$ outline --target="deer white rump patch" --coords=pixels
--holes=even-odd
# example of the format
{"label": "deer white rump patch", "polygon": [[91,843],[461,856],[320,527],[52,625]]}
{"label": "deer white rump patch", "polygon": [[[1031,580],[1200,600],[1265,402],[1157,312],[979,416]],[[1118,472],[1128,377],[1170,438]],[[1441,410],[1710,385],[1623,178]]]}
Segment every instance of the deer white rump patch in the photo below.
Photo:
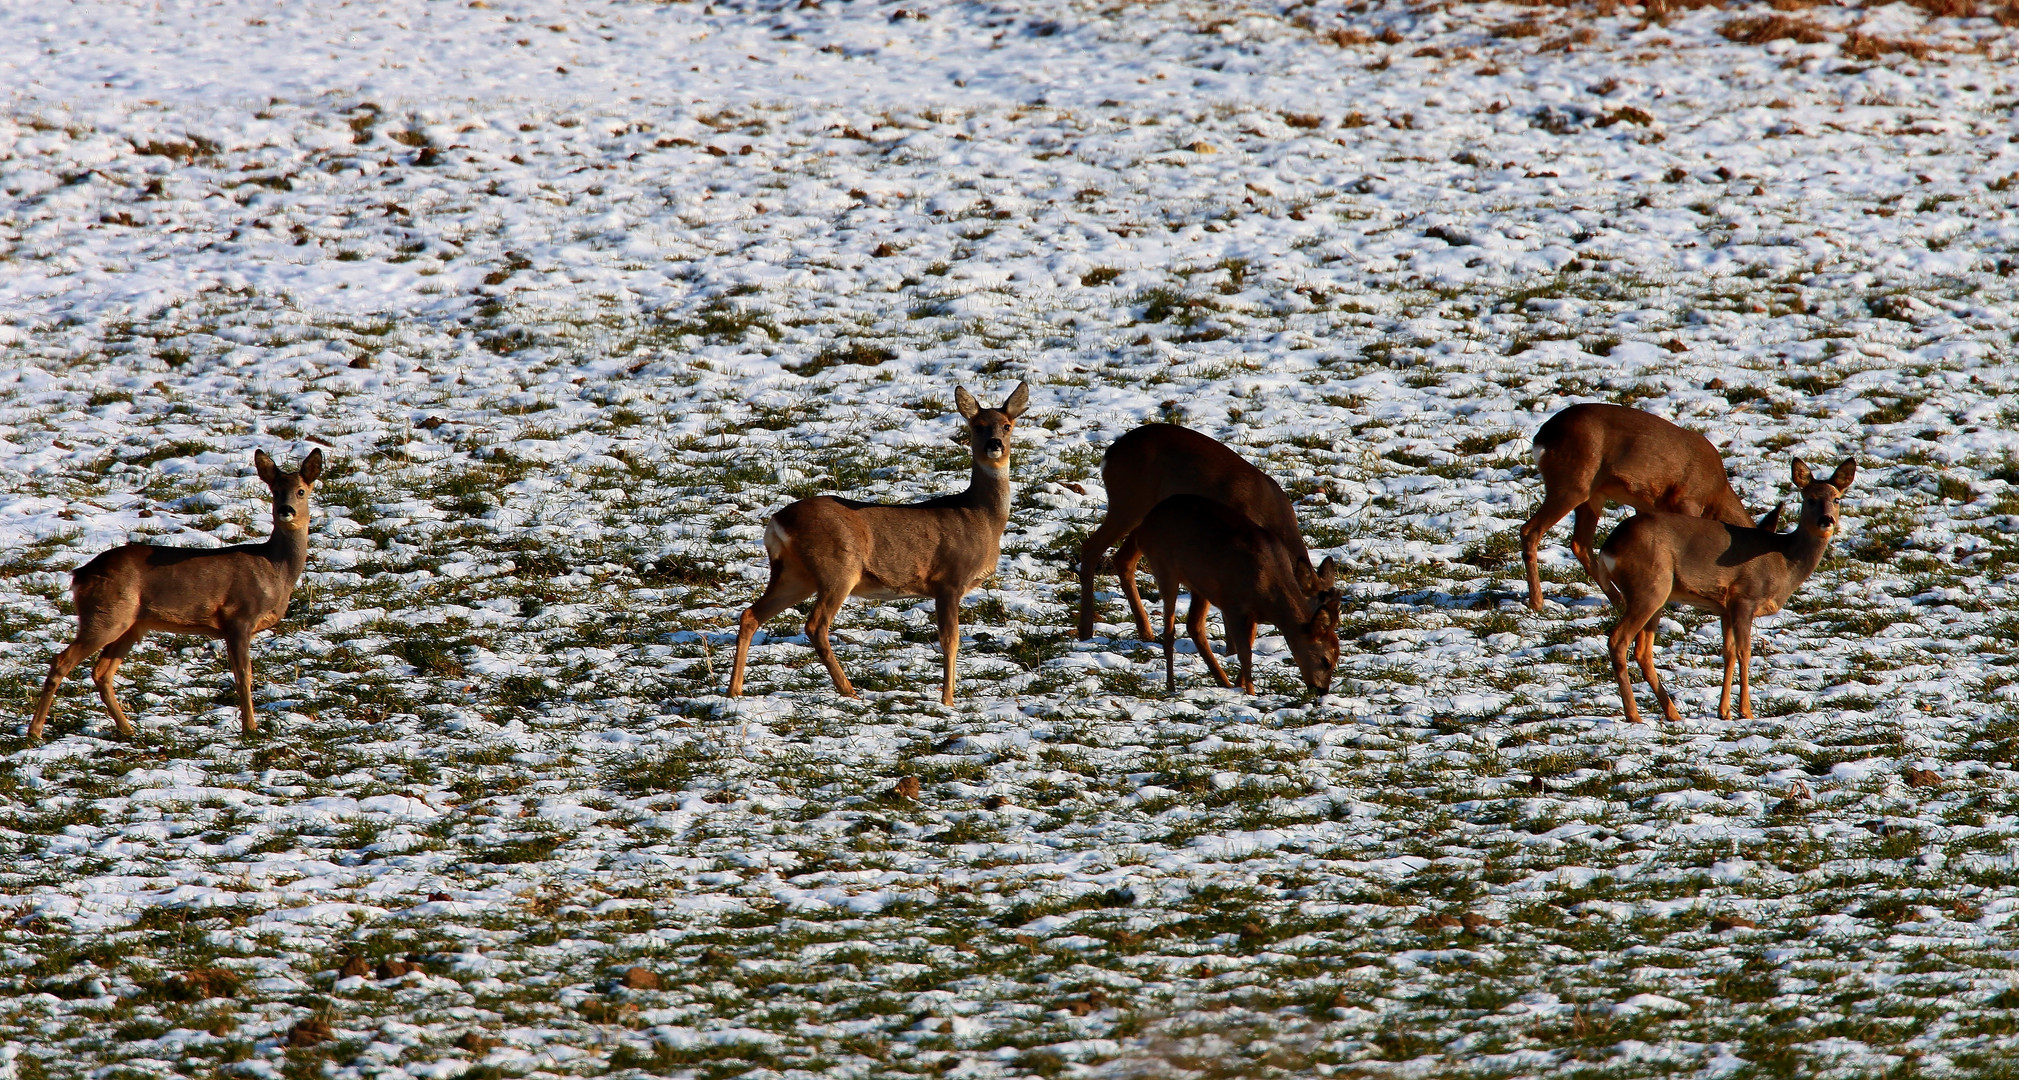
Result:
{"label": "deer white rump patch", "polygon": [[788,539],[775,520],[767,520],[763,536],[763,544],[768,556],[775,560],[783,557],[788,547]]}
{"label": "deer white rump patch", "polygon": [[1597,561],[1601,565],[1608,576],[1612,574],[1617,564],[1616,557],[1606,552],[1602,551],[1597,554]]}

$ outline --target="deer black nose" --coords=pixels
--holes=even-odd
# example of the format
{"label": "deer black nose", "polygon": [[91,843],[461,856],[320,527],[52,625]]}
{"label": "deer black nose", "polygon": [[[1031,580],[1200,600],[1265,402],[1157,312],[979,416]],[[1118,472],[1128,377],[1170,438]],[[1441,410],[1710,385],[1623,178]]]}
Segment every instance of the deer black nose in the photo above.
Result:
{"label": "deer black nose", "polygon": [[993,457],[1000,456],[1004,453],[1005,447],[1003,442],[999,439],[991,438],[985,444],[985,450],[988,456]]}

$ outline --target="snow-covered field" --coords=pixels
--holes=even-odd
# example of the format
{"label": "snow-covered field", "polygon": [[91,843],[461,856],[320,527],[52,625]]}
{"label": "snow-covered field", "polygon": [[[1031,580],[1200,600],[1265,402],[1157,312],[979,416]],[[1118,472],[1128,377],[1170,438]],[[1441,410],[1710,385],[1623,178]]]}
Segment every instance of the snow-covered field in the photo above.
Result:
{"label": "snow-covered field", "polygon": [[[150,637],[121,673],[141,737],[117,741],[82,672],[63,690],[46,744],[0,738],[0,1074],[41,1077],[870,1076],[2008,1074],[2019,1047],[2019,616],[2011,612],[2019,554],[2019,296],[2019,32],[1904,6],[1611,15],[1543,6],[1041,2],[38,2],[0,5],[0,685],[19,716],[72,625],[65,571],[128,537],[198,546],[262,535],[268,514],[250,453],[329,454],[309,570],[287,622],[254,646],[264,732],[242,739],[216,644]],[[1548,611],[1527,613],[1513,533],[1539,498],[1526,438],[1555,409],[1589,398],[1639,404],[1709,433],[1757,509],[1786,496],[1789,456],[1861,462],[1836,550],[1757,641],[1757,721],[1717,722],[1718,624],[1676,612],[1657,650],[1687,722],[1626,727],[1601,649],[1609,613],[1556,534],[1547,548]],[[1175,697],[1105,580],[1102,637],[1072,642],[1073,554],[1102,511],[1098,456],[1113,436],[1161,416],[1225,438],[1278,477],[1349,584],[1339,692],[1314,705],[1270,636],[1259,699],[1216,690],[1188,651]],[[839,701],[790,617],[753,654],[750,697],[723,697],[734,616],[762,588],[761,520],[790,499],[825,491],[899,500],[965,484],[953,386],[995,402],[1020,378],[1033,384],[1000,576],[967,603],[959,707],[940,707],[929,603],[851,603],[838,626],[861,703]]]}

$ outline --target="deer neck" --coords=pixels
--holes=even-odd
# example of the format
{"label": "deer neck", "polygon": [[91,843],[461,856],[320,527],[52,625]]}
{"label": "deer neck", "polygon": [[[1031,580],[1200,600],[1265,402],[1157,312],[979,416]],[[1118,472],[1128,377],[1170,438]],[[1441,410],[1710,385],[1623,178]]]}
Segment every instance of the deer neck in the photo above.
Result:
{"label": "deer neck", "polygon": [[1006,461],[1001,467],[986,464],[976,459],[971,470],[971,481],[966,500],[969,506],[987,511],[998,522],[1007,523],[1010,507],[1010,479]]}
{"label": "deer neck", "polygon": [[290,583],[297,581],[305,568],[308,549],[308,527],[287,527],[276,524],[267,540],[263,543],[263,553],[286,577]]}
{"label": "deer neck", "polygon": [[1826,553],[1831,541],[1831,536],[1810,528],[1803,527],[1786,536],[1782,550],[1791,574],[1782,592],[1783,597],[1790,594],[1804,582],[1815,570]]}

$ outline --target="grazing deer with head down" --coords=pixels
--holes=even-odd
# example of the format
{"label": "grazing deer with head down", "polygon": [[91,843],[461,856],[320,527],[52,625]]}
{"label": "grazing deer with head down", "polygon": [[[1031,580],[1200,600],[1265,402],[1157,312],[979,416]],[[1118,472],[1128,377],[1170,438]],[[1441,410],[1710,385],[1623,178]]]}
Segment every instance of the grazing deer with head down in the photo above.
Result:
{"label": "grazing deer with head down", "polygon": [[257,730],[251,696],[250,638],[281,621],[306,562],[310,490],[324,468],[320,448],[307,455],[297,473],[282,472],[262,449],[254,454],[255,467],[273,496],[273,529],[265,541],[212,549],[182,549],[132,543],[103,553],[72,573],[72,591],[79,627],[76,639],[51,662],[27,735],[39,740],[60,683],[87,655],[100,653],[91,675],[121,735],[133,735],[133,729],[114,693],[114,677],[125,656],[148,631],[224,638],[245,734]]}
{"label": "grazing deer with head down", "polygon": [[1721,457],[1706,438],[1652,414],[1628,407],[1601,403],[1583,403],[1566,408],[1544,423],[1533,439],[1532,450],[1546,489],[1543,503],[1520,530],[1531,610],[1541,611],[1542,595],[1537,560],[1542,537],[1567,513],[1575,510],[1572,552],[1588,573],[1592,573],[1592,547],[1597,525],[1608,499],[1637,509],[1701,517],[1740,527],[1774,528],[1778,525],[1779,507],[1756,523],[1729,484]]}
{"label": "grazing deer with head down", "polygon": [[1729,721],[1735,669],[1740,686],[1739,714],[1751,720],[1749,673],[1753,619],[1777,611],[1816,568],[1831,542],[1839,521],[1838,500],[1855,479],[1855,461],[1846,459],[1828,480],[1817,480],[1798,457],[1792,462],[1792,479],[1802,498],[1796,530],[1786,534],[1673,513],[1641,512],[1616,528],[1593,562],[1594,575],[1621,615],[1609,638],[1609,650],[1628,722],[1640,722],[1627,667],[1629,645],[1668,721],[1681,719],[1653,666],[1654,621],[1666,603],[1681,603],[1719,614],[1723,630],[1724,682],[1719,715]]}
{"label": "grazing deer with head down", "polygon": [[1185,494],[1162,500],[1135,528],[1130,537],[1148,561],[1162,599],[1165,622],[1163,641],[1168,690],[1175,690],[1174,653],[1176,603],[1180,586],[1188,587],[1193,597],[1187,617],[1190,638],[1222,687],[1233,687],[1213,651],[1207,632],[1207,615],[1213,605],[1221,607],[1228,645],[1241,661],[1240,690],[1254,694],[1252,649],[1258,622],[1270,622],[1282,631],[1305,682],[1322,696],[1328,690],[1339,655],[1338,623],[1340,599],[1335,580],[1335,561],[1330,557],[1313,573],[1302,550],[1294,550],[1234,508],[1200,496]]}
{"label": "grazing deer with head down", "polygon": [[829,630],[841,606],[851,594],[874,599],[932,597],[944,659],[943,704],[953,705],[959,635],[958,602],[995,570],[1010,508],[1009,456],[1013,427],[1028,405],[1028,388],[1021,382],[999,409],[984,409],[964,387],[955,388],[955,405],[967,423],[973,458],[970,488],[963,492],[908,505],[884,505],[830,496],[806,498],[781,509],[765,526],[764,543],[771,567],[768,587],[741,617],[728,695],[741,695],[748,651],[756,630],[766,621],[809,596],[817,597],[806,623],[806,633],[842,697],[857,697],[830,645]]}
{"label": "grazing deer with head down", "polygon": [[1103,455],[1102,475],[1109,505],[1102,524],[1082,543],[1080,569],[1080,604],[1076,636],[1083,640],[1092,638],[1096,614],[1094,580],[1103,555],[1120,541],[1112,561],[1142,641],[1154,641],[1148,615],[1136,586],[1135,573],[1141,553],[1131,534],[1155,506],[1177,494],[1199,495],[1232,508],[1277,539],[1309,573],[1309,558],[1290,499],[1274,480],[1216,439],[1173,424],[1150,424],[1135,429],[1118,438]]}

